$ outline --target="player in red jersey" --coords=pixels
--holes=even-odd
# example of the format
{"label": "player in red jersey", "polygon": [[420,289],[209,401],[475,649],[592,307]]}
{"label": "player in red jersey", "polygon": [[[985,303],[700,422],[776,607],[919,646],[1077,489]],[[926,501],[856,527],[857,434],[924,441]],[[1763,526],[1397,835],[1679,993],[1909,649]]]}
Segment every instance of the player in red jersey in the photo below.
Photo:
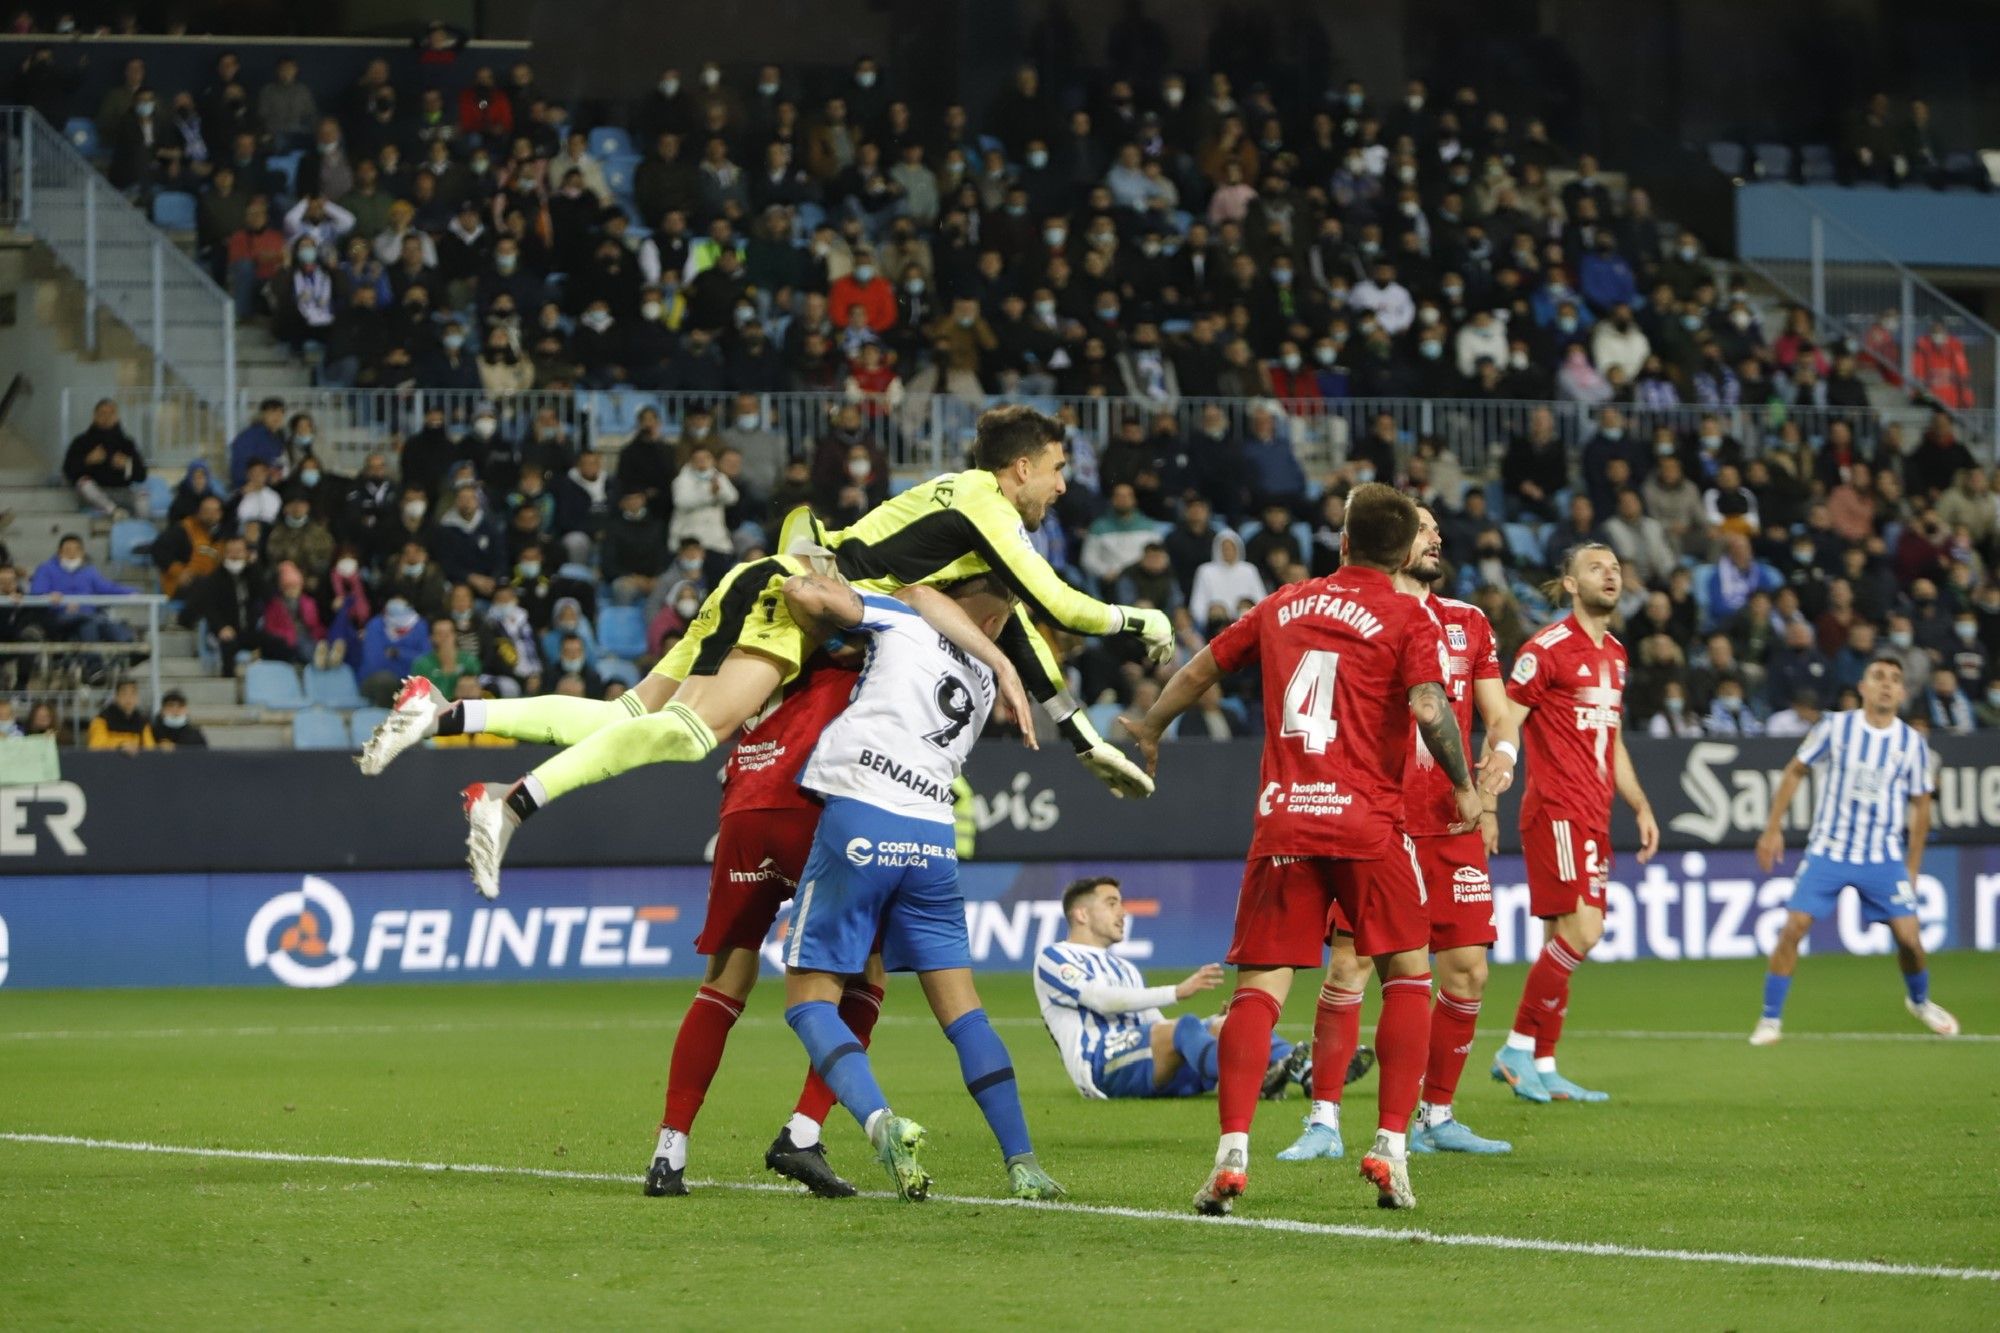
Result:
{"label": "player in red jersey", "polygon": [[[1444,576],[1440,531],[1430,510],[1419,507],[1419,533],[1408,563],[1395,578],[1396,589],[1428,608],[1444,634],[1448,660],[1447,693],[1462,736],[1470,737],[1475,703],[1485,727],[1487,745],[1478,768],[1484,807],[1476,831],[1452,832],[1459,817],[1451,784],[1418,734],[1411,735],[1413,754],[1404,779],[1405,816],[1426,890],[1436,994],[1432,1010],[1423,1096],[1409,1139],[1410,1150],[1497,1154],[1511,1151],[1511,1144],[1479,1137],[1453,1118],[1452,1100],[1472,1044],[1487,977],[1487,951],[1497,938],[1487,860],[1498,844],[1497,798],[1512,782],[1519,737],[1504,687],[1490,622],[1475,606],[1431,593]],[[1280,1160],[1299,1161],[1342,1156],[1339,1116],[1342,1082],[1357,1049],[1366,968],[1343,921],[1337,921],[1315,1020],[1310,1112],[1300,1138],[1278,1154]]]}
{"label": "player in red jersey", "polygon": [[1360,1168],[1386,1208],[1414,1207],[1406,1166],[1406,1129],[1420,1086],[1429,1020],[1428,919],[1413,847],[1403,831],[1403,775],[1413,714],[1432,754],[1454,784],[1462,829],[1474,827],[1480,808],[1459,727],[1442,688],[1447,666],[1443,635],[1421,604],[1396,592],[1390,577],[1406,563],[1418,530],[1412,501],[1383,484],[1355,488],[1342,537],[1343,567],[1331,576],[1281,588],[1221,634],[1175,675],[1146,717],[1128,725],[1152,767],[1166,726],[1228,672],[1262,666],[1266,736],[1256,823],[1227,960],[1239,968],[1239,981],[1220,1032],[1218,1101],[1222,1133],[1213,1171],[1194,1199],[1200,1213],[1226,1214],[1247,1184],[1248,1136],[1275,1027],[1295,969],[1321,967],[1329,910],[1338,902],[1383,981],[1383,1009],[1376,1037],[1381,1073],[1378,1133]]}
{"label": "player in red jersey", "polygon": [[1511,1032],[1493,1064],[1492,1074],[1529,1102],[1608,1100],[1607,1094],[1584,1089],[1557,1074],[1555,1052],[1567,1011],[1571,974],[1603,934],[1606,885],[1613,860],[1610,832],[1613,791],[1634,811],[1640,836],[1639,863],[1644,865],[1657,849],[1659,831],[1621,735],[1622,697],[1627,678],[1627,653],[1607,627],[1622,590],[1619,559],[1610,546],[1586,542],[1567,553],[1560,574],[1560,593],[1569,597],[1572,613],[1531,637],[1515,661],[1507,683],[1510,703],[1522,726],[1528,767],[1520,822],[1532,912],[1546,924],[1547,943],[1528,976]]}
{"label": "player in red jersey", "polygon": [[[687,1194],[684,1178],[689,1133],[720,1063],[727,1037],[759,975],[759,952],[782,905],[791,898],[806,861],[822,809],[796,786],[797,775],[821,732],[846,708],[858,671],[821,654],[773,710],[751,723],[727,761],[706,916],[694,949],[708,960],[704,979],[675,1038],[664,1113],[645,1192],[654,1196]],[[810,1072],[793,1116],[766,1153],[766,1165],[824,1197],[850,1197],[856,1190],[828,1166],[818,1132],[836,1099],[816,1072]],[[847,985],[838,1011],[865,1046],[879,1013],[885,976],[878,956],[870,958],[867,972]]]}

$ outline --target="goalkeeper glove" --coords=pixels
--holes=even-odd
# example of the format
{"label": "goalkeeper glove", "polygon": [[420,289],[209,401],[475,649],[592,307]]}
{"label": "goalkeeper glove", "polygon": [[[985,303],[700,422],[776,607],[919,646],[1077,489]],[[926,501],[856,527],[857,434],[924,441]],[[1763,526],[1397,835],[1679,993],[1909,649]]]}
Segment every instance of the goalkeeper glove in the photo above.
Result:
{"label": "goalkeeper glove", "polygon": [[1141,638],[1150,661],[1157,665],[1170,662],[1175,654],[1175,640],[1172,624],[1168,616],[1160,610],[1131,607],[1118,607],[1122,620],[1120,631],[1135,634]]}
{"label": "goalkeeper glove", "polygon": [[1143,799],[1154,792],[1154,781],[1119,750],[1108,743],[1100,741],[1079,756],[1086,767],[1106,785],[1115,797]]}

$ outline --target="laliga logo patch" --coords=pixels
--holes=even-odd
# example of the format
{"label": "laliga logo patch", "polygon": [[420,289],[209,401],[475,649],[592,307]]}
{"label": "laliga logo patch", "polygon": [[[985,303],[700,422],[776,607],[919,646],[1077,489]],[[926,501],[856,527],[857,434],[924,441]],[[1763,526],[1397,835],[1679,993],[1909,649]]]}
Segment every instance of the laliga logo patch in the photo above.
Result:
{"label": "laliga logo patch", "polygon": [[252,969],[268,966],[274,975],[288,987],[313,989],[337,986],[351,977],[358,966],[348,955],[353,943],[354,921],[349,902],[331,882],[308,874],[298,890],[277,895],[263,904],[252,918],[245,935],[245,960]]}
{"label": "laliga logo patch", "polygon": [[845,848],[845,854],[850,863],[858,867],[866,867],[874,862],[873,844],[867,839],[858,837],[849,841]]}
{"label": "laliga logo patch", "polygon": [[1059,978],[1067,985],[1073,988],[1081,984],[1084,979],[1082,971],[1076,964],[1064,964],[1058,971]]}
{"label": "laliga logo patch", "polygon": [[1515,683],[1525,685],[1533,679],[1537,670],[1537,660],[1534,656],[1525,654],[1517,660],[1512,672],[1512,679]]}

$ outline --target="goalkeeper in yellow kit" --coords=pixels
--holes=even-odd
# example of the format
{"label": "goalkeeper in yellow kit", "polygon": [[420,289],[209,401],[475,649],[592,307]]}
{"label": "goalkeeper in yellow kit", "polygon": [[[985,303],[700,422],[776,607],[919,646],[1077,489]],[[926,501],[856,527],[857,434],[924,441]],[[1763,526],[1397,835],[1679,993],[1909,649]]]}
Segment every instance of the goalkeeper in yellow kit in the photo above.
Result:
{"label": "goalkeeper in yellow kit", "polygon": [[482,732],[568,747],[510,786],[477,783],[465,790],[469,862],[479,892],[496,896],[500,861],[516,827],[541,806],[571,791],[648,763],[698,761],[752,717],[799,672],[817,640],[793,621],[781,592],[785,579],[830,560],[843,578],[866,590],[892,593],[912,583],[944,584],[989,571],[1005,581],[1022,605],[998,642],[1088,768],[1121,796],[1149,796],[1152,781],[1096,732],[1064,685],[1059,664],[1027,617],[1030,611],[1078,634],[1136,633],[1157,663],[1170,659],[1175,649],[1170,621],[1162,611],[1104,604],[1069,587],[1027,540],[1065,490],[1064,427],[1050,416],[1016,405],[990,409],[977,422],[973,470],[940,476],[896,496],[845,530],[826,532],[802,510],[787,519],[781,554],[739,565],[711,592],[682,640],[635,689],[613,702],[558,696],[449,703],[422,677],[406,681],[393,710],[362,749],[362,772],[375,775],[403,751],[433,735]]}

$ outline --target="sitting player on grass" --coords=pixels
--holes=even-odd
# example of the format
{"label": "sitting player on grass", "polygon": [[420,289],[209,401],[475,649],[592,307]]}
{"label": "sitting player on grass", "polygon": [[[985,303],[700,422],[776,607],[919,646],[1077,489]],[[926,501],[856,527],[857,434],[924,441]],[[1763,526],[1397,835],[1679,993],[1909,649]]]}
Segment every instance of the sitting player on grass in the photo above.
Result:
{"label": "sitting player on grass", "polygon": [[848,709],[822,733],[799,781],[825,803],[794,901],[786,950],[786,1020],[801,1039],[817,1072],[860,1123],[904,1200],[926,1199],[932,1179],[917,1159],[927,1133],[919,1123],[892,1113],[861,1042],[837,1010],[849,977],[860,972],[877,938],[888,971],[914,971],[940,1026],[957,1051],[962,1077],[999,1143],[1015,1198],[1051,1200],[1064,1192],[1036,1162],[1009,1054],[986,1015],[973,983],[964,901],[958,882],[952,787],[997,698],[1004,697],[1016,716],[1028,716],[1022,680],[993,639],[1010,621],[1013,598],[999,579],[983,574],[948,586],[948,593],[913,585],[891,599],[815,575],[792,577],[781,586],[792,619],[813,634],[859,631],[870,635],[866,666]]}
{"label": "sitting player on grass", "polygon": [[[1061,904],[1070,931],[1065,942],[1048,944],[1035,960],[1034,988],[1044,1022],[1079,1093],[1092,1099],[1196,1096],[1214,1089],[1218,1080],[1217,1031],[1222,1020],[1190,1014],[1168,1021],[1160,1010],[1224,983],[1222,966],[1208,963],[1176,985],[1146,987],[1139,970],[1111,951],[1126,938],[1127,916],[1119,880],[1105,875],[1077,880],[1066,889]],[[1310,1067],[1311,1041],[1296,1046],[1273,1034],[1262,1094],[1277,1098]]]}

